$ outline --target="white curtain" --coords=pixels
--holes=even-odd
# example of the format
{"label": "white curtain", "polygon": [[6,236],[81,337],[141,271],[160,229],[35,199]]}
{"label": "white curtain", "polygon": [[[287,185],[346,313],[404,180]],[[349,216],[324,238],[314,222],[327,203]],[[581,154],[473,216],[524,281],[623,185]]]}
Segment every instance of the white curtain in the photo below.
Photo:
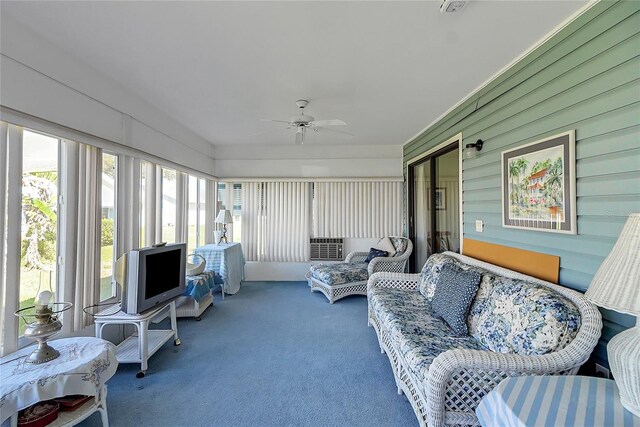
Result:
{"label": "white curtain", "polygon": [[205,186],[205,231],[204,244],[213,243],[213,232],[215,228],[215,224],[214,221],[217,213],[215,208],[216,206],[216,200],[217,192],[216,190],[217,184],[214,180],[207,179]]}
{"label": "white curtain", "polygon": [[0,153],[0,226],[0,287],[0,356],[15,351],[17,347],[18,318],[12,313],[19,308],[19,286],[14,285],[19,283],[21,234],[20,223],[15,226],[7,226],[4,219],[19,218],[21,210],[22,166],[22,128],[1,121]]}
{"label": "white curtain", "polygon": [[309,222],[310,210],[310,196],[309,192],[310,184],[306,182],[266,182],[264,189],[264,219],[265,223],[264,232],[265,236],[264,243],[264,261],[291,262],[303,262],[309,260],[309,250],[310,228]]}
{"label": "white curtain", "polygon": [[82,308],[98,303],[100,299],[100,227],[102,154],[99,148],[84,144],[75,143],[78,162],[77,199],[75,210],[77,225],[67,232],[75,233],[76,251],[74,283],[74,305],[73,330],[78,330],[93,323],[92,317],[83,312]]}
{"label": "white curtain", "polygon": [[416,260],[416,265],[422,267],[432,252],[429,241],[429,235],[431,227],[431,213],[429,201],[429,195],[431,186],[430,184],[429,161],[415,167],[414,180],[414,211],[410,214],[415,216],[414,220],[415,228],[415,236],[414,249]]}
{"label": "white curtain", "polygon": [[317,182],[314,187],[314,237],[357,238],[375,238],[393,235],[402,235],[402,195],[403,187],[402,182]]}
{"label": "white curtain", "polygon": [[145,246],[150,246],[156,243],[160,240],[156,232],[160,208],[157,202],[157,181],[158,167],[156,164],[149,162],[145,162],[145,199],[144,203],[145,209],[144,227],[145,239]]}
{"label": "white curtain", "polygon": [[186,243],[188,239],[188,174],[176,171],[176,213],[175,236],[176,243]]}
{"label": "white curtain", "polygon": [[128,251],[139,247],[139,229],[140,217],[139,213],[140,187],[140,160],[127,155],[119,155],[117,169],[117,189],[116,194],[117,200],[116,204],[117,208],[116,225],[117,236],[116,241],[116,254],[118,257]]}
{"label": "white curtain", "polygon": [[246,261],[262,261],[264,250],[263,246],[264,242],[264,228],[263,195],[264,183],[252,182],[242,183],[242,195],[243,193],[241,218],[242,224],[242,245]]}
{"label": "white curtain", "polygon": [[243,184],[242,191],[243,196],[242,223],[242,241],[247,261],[299,262],[309,261],[310,215],[310,184],[306,182],[268,182],[260,183],[250,182]]}

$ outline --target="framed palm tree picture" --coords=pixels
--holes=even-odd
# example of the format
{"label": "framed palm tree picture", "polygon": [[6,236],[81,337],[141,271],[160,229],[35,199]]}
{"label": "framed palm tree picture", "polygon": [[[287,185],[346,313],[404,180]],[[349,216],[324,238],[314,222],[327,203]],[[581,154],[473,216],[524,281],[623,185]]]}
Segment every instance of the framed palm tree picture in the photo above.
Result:
{"label": "framed palm tree picture", "polygon": [[575,156],[575,130],[567,132],[502,152],[502,226],[507,227],[559,233],[576,234]]}

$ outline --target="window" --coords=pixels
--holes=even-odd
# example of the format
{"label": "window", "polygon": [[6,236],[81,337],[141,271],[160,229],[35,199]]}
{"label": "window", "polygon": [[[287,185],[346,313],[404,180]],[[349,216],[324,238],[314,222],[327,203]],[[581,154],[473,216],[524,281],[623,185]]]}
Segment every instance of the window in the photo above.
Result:
{"label": "window", "polygon": [[[242,221],[241,217],[242,211],[242,183],[218,183],[217,190],[218,190],[217,207],[215,214],[215,217],[221,209],[230,209],[233,219],[233,223],[227,226],[227,238],[235,242],[241,242],[242,227]],[[221,228],[218,224],[217,226]]]}
{"label": "window", "polygon": [[195,248],[206,243],[206,234],[205,230],[206,220],[206,180],[189,175],[188,178],[188,236],[187,249],[190,254]]}
{"label": "window", "polygon": [[241,229],[242,197],[242,184],[238,183],[233,183],[232,208],[231,212],[233,217],[232,233],[232,237],[234,242],[241,242],[242,228]]}
{"label": "window", "polygon": [[[21,234],[20,278],[19,297],[20,308],[31,306],[40,291],[49,290],[55,294],[57,269],[58,181],[58,160],[59,140],[48,136],[25,130],[23,134],[23,146]],[[22,337],[25,327],[24,320],[20,318],[18,335]]]}
{"label": "window", "polygon": [[227,201],[227,192],[226,183],[218,183],[217,190],[217,203],[215,215],[222,209],[226,209]]}
{"label": "window", "polygon": [[116,296],[116,285],[113,279],[114,257],[115,252],[114,245],[115,218],[116,210],[116,189],[115,182],[116,178],[117,156],[103,152],[102,156],[101,197],[101,220],[100,269],[100,300],[102,301]]}
{"label": "window", "polygon": [[172,169],[162,168],[162,202],[161,206],[162,216],[162,239],[161,241],[169,243],[176,243],[176,237],[176,171]]}

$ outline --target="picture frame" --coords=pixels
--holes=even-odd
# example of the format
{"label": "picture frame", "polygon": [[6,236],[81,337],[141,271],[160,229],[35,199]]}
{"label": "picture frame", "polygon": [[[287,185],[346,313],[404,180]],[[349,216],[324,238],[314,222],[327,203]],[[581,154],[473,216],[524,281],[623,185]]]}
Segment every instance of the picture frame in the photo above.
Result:
{"label": "picture frame", "polygon": [[437,187],[435,191],[435,202],[436,210],[446,210],[446,189],[443,187]]}
{"label": "picture frame", "polygon": [[502,227],[568,234],[576,234],[575,145],[575,130],[569,131],[502,152]]}

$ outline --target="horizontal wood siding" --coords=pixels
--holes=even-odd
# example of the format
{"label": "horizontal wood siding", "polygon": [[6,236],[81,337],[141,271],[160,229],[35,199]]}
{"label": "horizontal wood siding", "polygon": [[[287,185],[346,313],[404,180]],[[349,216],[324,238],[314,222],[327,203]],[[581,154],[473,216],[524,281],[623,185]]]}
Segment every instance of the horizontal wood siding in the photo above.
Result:
{"label": "horizontal wood siding", "polygon": [[[462,132],[465,144],[482,138],[485,146],[477,158],[463,161],[463,225],[464,237],[561,256],[560,284],[584,292],[596,271],[613,246],[629,214],[640,211],[640,1],[602,1],[592,7],[531,53],[480,90],[404,147],[405,173],[407,161],[425,152],[455,134]],[[577,236],[502,228],[501,223],[501,152],[572,129],[576,129]],[[632,317],[603,309],[604,327],[601,343],[594,353],[594,359],[606,364],[606,344],[612,336],[634,324]],[[483,234],[475,231],[475,219],[483,219],[485,226]]]}

